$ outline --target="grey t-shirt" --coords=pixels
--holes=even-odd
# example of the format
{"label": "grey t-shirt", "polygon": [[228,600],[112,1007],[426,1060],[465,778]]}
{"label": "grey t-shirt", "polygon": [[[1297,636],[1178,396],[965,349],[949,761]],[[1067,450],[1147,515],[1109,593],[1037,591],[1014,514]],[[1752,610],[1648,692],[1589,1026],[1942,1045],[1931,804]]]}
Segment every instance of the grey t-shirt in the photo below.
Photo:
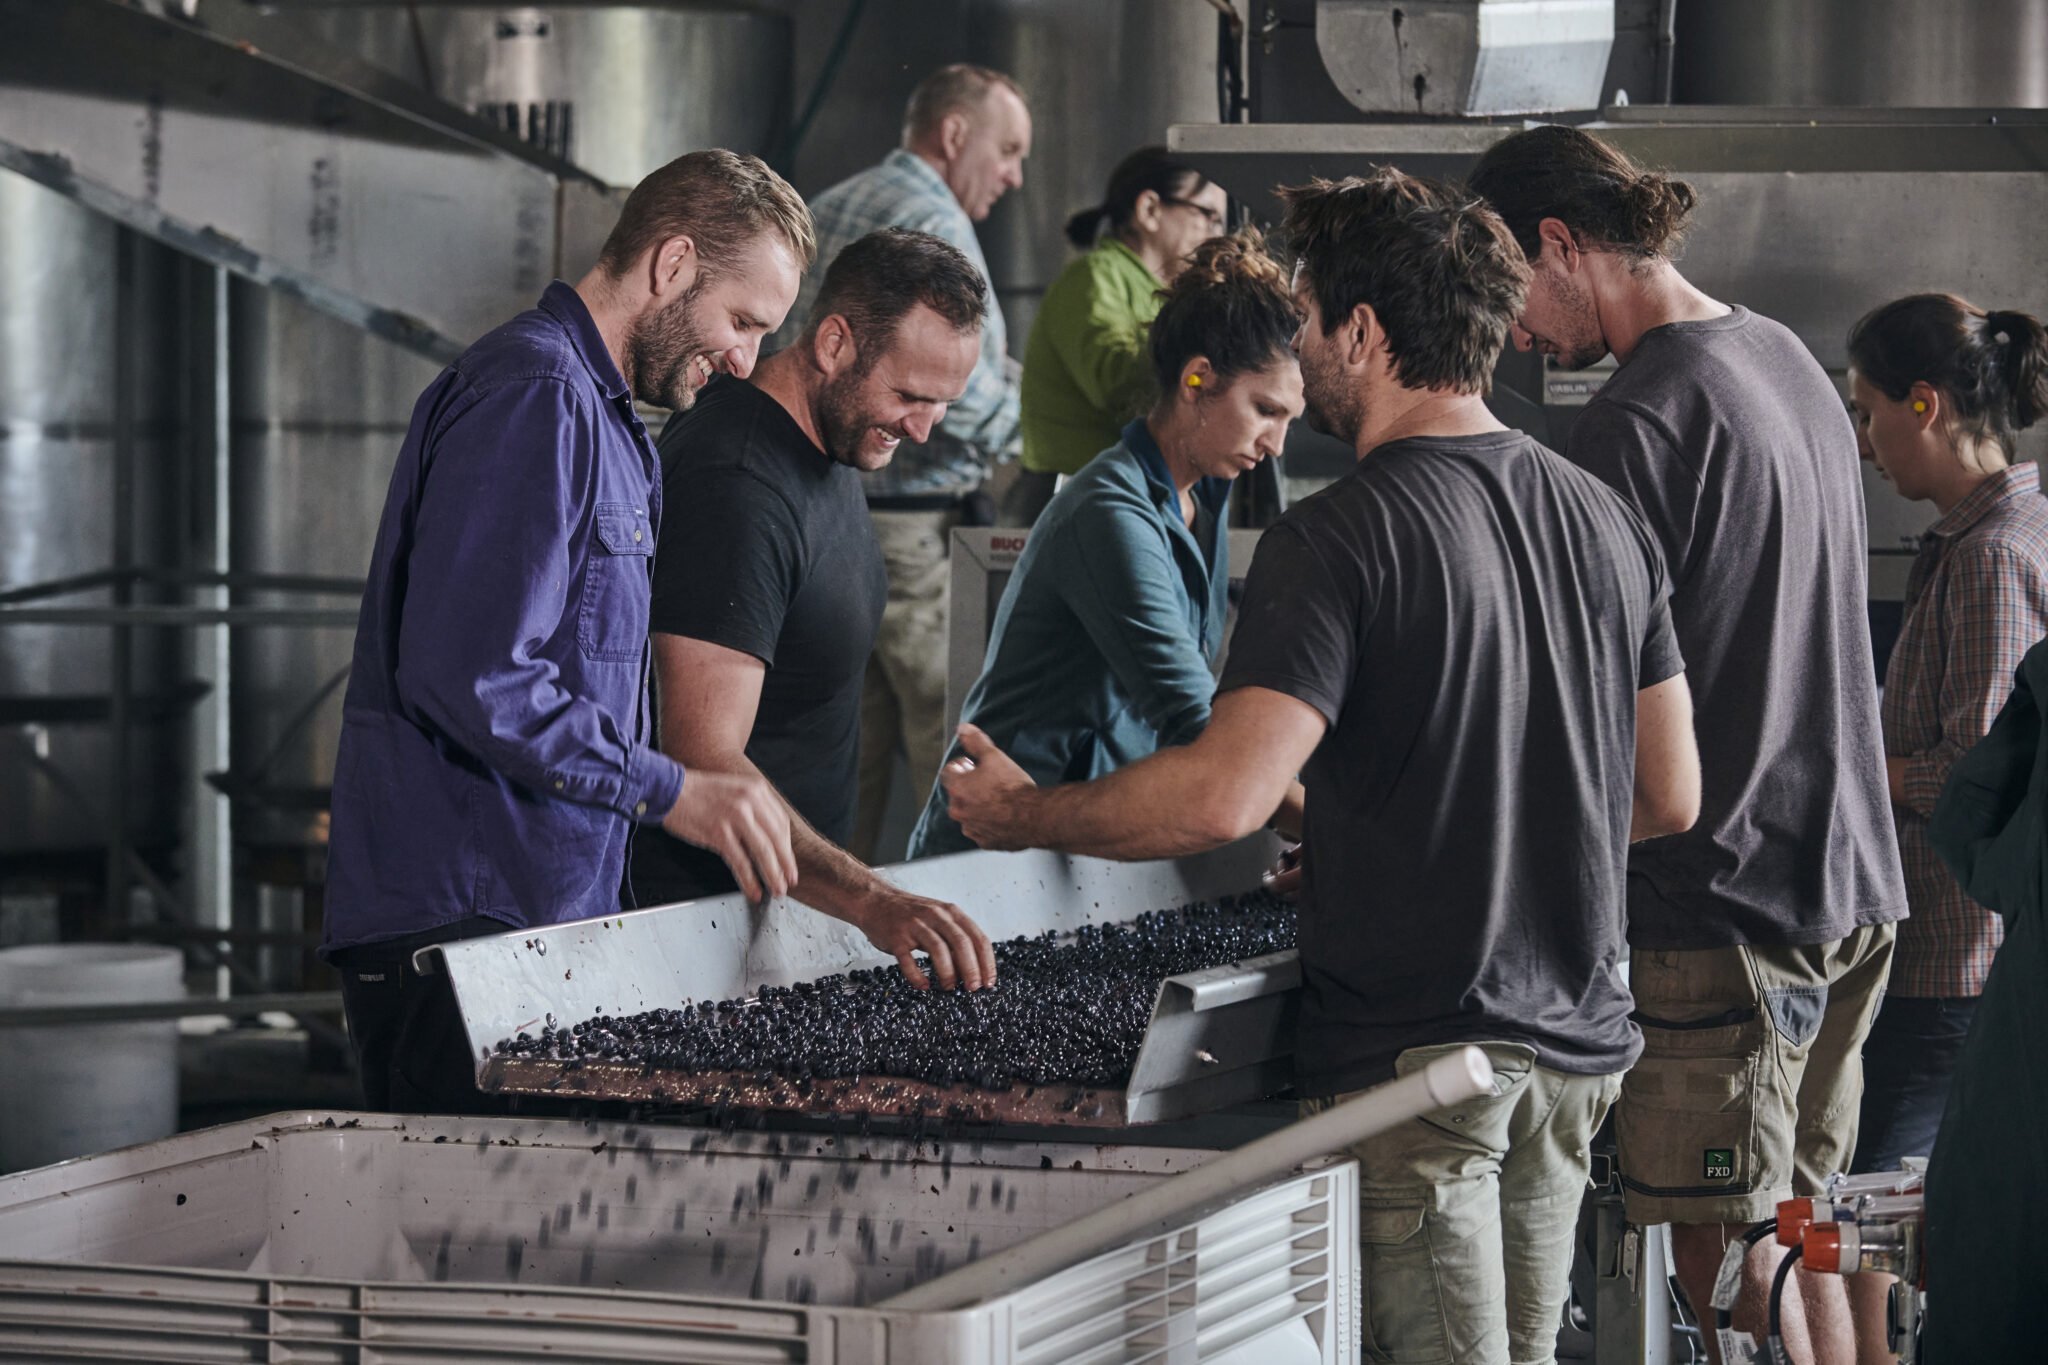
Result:
{"label": "grey t-shirt", "polygon": [[1220,689],[1265,686],[1313,705],[1331,726],[1306,768],[1305,886],[1299,939],[1305,988],[1296,1056],[1298,1085],[1310,1097],[1340,1093],[1391,1079],[1401,1052],[1425,1045],[1494,1040],[1528,1043],[1543,1066],[1578,1074],[1613,1074],[1631,1065],[1641,1048],[1628,990],[1619,978],[1628,836],[1632,806],[1636,692],[1682,671],[1666,604],[1661,557],[1640,517],[1609,489],[1518,431],[1470,437],[1409,439],[1375,448],[1352,473],[1290,510],[1260,541]]}
{"label": "grey t-shirt", "polygon": [[1867,532],[1855,437],[1843,403],[1818,363],[1783,325],[1738,308],[1724,318],[1651,329],[1573,425],[1566,455],[1634,500],[1663,549],[1672,586],[1671,610],[1693,695],[1703,776],[1702,812],[1692,831],[1636,846],[1629,874],[1629,942],[1646,949],[1702,949],[1743,943],[1801,945],[1838,940],[1858,926],[1904,918],[1906,899],[1888,800],[1866,602]]}

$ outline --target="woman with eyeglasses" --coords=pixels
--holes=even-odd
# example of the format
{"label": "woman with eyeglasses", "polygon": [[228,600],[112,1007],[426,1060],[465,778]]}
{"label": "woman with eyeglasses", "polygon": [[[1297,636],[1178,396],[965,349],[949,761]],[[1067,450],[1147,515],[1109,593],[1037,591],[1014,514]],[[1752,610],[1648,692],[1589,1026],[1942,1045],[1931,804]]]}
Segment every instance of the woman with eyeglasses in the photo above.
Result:
{"label": "woman with eyeglasses", "polygon": [[1146,353],[1146,330],[1161,306],[1160,290],[1179,276],[1196,246],[1224,232],[1227,197],[1223,189],[1155,145],[1131,154],[1113,171],[1104,201],[1071,217],[1066,235],[1087,253],[1069,264],[1045,293],[1030,333],[1022,372],[1022,476],[1004,501],[1003,522],[1029,526],[1049,501],[1059,475],[1076,473],[1100,452],[1116,444],[1125,423],[1150,406],[1153,385]]}

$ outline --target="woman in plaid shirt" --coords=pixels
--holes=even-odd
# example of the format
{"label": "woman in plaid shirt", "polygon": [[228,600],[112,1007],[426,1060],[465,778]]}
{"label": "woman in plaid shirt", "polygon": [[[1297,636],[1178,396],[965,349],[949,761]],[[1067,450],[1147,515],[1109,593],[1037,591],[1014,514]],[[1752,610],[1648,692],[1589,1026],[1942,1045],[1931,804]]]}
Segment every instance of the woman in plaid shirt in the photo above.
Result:
{"label": "woman in plaid shirt", "polygon": [[1953,1067],[2003,930],[2001,920],[1968,897],[1928,843],[1927,820],[1955,761],[1985,734],[2010,692],[2024,652],[2048,633],[2048,509],[2033,462],[2014,463],[2015,435],[2048,410],[2048,336],[2029,314],[1982,310],[1953,295],[1923,294],[1891,301],[1860,320],[1850,335],[1851,400],[1861,452],[1904,497],[1932,502],[1942,515],[1925,537],[1909,578],[1902,631],[1887,670],[1882,719],[1891,793],[1911,911],[1898,936],[1886,1000],[1864,1048],[1865,1081],[1855,1171],[1896,1169],[1900,1158],[1930,1153]]}

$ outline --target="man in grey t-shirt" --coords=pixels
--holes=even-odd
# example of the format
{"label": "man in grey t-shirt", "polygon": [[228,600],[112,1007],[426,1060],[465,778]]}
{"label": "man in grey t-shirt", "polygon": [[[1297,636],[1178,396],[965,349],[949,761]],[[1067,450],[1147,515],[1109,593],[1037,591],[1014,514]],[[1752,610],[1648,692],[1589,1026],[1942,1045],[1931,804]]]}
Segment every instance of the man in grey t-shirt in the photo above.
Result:
{"label": "man in grey t-shirt", "polygon": [[[1693,686],[1703,777],[1701,817],[1690,831],[1635,848],[1627,881],[1633,987],[1646,1050],[1624,1085],[1615,1123],[1629,1219],[1673,1223],[1678,1276],[1703,1319],[1726,1240],[1847,1164],[1855,1145],[1861,1047],[1888,976],[1893,927],[1907,910],[1886,786],[1866,605],[1866,540],[1855,437],[1840,399],[1817,362],[1784,326],[1711,299],[1682,278],[1665,255],[1693,208],[1691,187],[1639,169],[1620,153],[1580,130],[1550,126],[1510,136],[1481,158],[1469,186],[1499,210],[1535,269],[1515,340],[1577,370],[1613,354],[1621,366],[1577,419],[1565,455],[1631,498],[1664,549],[1677,636]],[[1812,1345],[1800,1358],[1848,1359],[1853,1351],[1840,1279],[1799,1275]],[[1767,1243],[1754,1258],[1735,1326],[1762,1336],[1761,1300],[1778,1253]]]}
{"label": "man in grey t-shirt", "polygon": [[1307,786],[1300,952],[1304,986],[1295,1057],[1304,1110],[1313,1112],[1470,1044],[1482,1047],[1496,1071],[1492,1093],[1349,1146],[1360,1167],[1361,1330],[1372,1359],[1532,1365],[1554,1356],[1591,1142],[1639,1045],[1618,966],[1628,841],[1687,827],[1697,811],[1698,775],[1686,688],[1668,614],[1661,554],[1640,516],[1607,486],[1491,416],[1482,397],[1522,295],[1527,267],[1497,217],[1450,187],[1387,171],[1286,191],[1303,327],[1296,340],[1308,404],[1360,457],[1354,472],[1289,511],[1261,542],[1209,723],[1200,735],[1096,780],[1039,788],[975,726],[961,727],[966,753],[941,772],[953,816],[976,843],[1135,858],[1191,852],[1243,835],[1273,815],[1297,772]]}

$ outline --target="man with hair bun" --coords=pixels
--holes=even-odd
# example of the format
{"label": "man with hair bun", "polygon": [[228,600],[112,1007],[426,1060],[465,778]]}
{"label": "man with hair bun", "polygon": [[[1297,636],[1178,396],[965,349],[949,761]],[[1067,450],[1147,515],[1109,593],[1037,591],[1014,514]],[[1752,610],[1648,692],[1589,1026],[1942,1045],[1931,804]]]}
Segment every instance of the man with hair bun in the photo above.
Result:
{"label": "man with hair bun", "polygon": [[[1624,493],[1646,517],[1669,569],[1672,619],[1694,683],[1704,780],[1699,821],[1687,832],[1635,848],[1628,875],[1630,975],[1645,1052],[1624,1083],[1615,1122],[1628,1218],[1640,1224],[1671,1223],[1678,1276],[1702,1322],[1727,1242],[1851,1162],[1862,1082],[1859,1053],[1886,986],[1895,929],[1908,910],[1888,801],[1866,602],[1866,526],[1854,432],[1827,374],[1787,328],[1709,297],[1683,279],[1670,260],[1696,199],[1690,186],[1642,169],[1592,134],[1548,125],[1505,137],[1481,158],[1468,184],[1501,214],[1534,268],[1514,338],[1572,370],[1613,355],[1620,365],[1574,422],[1565,456]],[[1787,1287],[1786,1342],[1797,1359],[1847,1363],[1855,1353],[1842,1279],[1799,1273]],[[1762,1340],[1767,1292],[1782,1250],[1767,1239],[1751,1255],[1734,1325]]]}
{"label": "man with hair bun", "polygon": [[797,878],[787,814],[758,774],[682,766],[651,746],[643,690],[652,557],[663,514],[659,463],[634,401],[687,410],[715,372],[748,375],[762,339],[781,321],[814,254],[813,224],[799,196],[760,160],[717,150],[688,154],[651,173],[632,192],[596,266],[575,285],[553,282],[534,308],[480,339],[421,395],[394,470],[369,569],[335,768],[323,952],[338,970],[367,1107],[412,1113],[489,1112],[510,1103],[475,1090],[473,1055],[445,973],[418,975],[412,953],[432,944],[613,913],[620,905],[626,850],[634,825],[654,825],[717,854],[751,896],[784,892]]}
{"label": "man with hair bun", "polygon": [[[965,387],[975,362],[986,305],[984,278],[964,254],[932,235],[889,228],[850,243],[830,265],[809,322],[795,344],[769,357],[752,376],[715,378],[693,409],[670,420],[660,441],[667,507],[657,553],[651,617],[661,749],[679,762],[765,776],[789,808],[801,901],[860,928],[875,945],[896,956],[913,986],[928,983],[912,952],[925,952],[940,986],[976,989],[994,980],[993,954],[986,937],[957,906],[902,892],[844,851],[856,796],[861,686],[889,585],[862,498],[860,473],[886,468],[903,443],[924,439]],[[637,900],[650,905],[731,891],[735,880],[720,861],[658,829],[640,831],[632,871]]]}
{"label": "man with hair bun", "polygon": [[1698,776],[1685,678],[1670,626],[1661,556],[1640,516],[1604,484],[1492,417],[1483,395],[1528,281],[1527,264],[1495,214],[1459,191],[1388,171],[1286,191],[1304,393],[1311,412],[1359,455],[1355,471],[1292,508],[1261,540],[1209,721],[1198,737],[1095,780],[1042,788],[972,725],[943,776],[953,817],[976,843],[1135,859],[1187,854],[1241,837],[1272,818],[1298,772],[1306,787],[1296,1084],[1311,1112],[1475,1044],[1495,1070],[1493,1093],[1358,1143],[1364,1343],[1368,1359],[1517,1365],[1553,1359],[1592,1140],[1641,1044],[1619,968],[1628,841],[1685,829],[1697,808]]}
{"label": "man with hair bun", "polygon": [[[990,290],[975,368],[965,390],[925,441],[904,444],[887,467],[861,475],[889,580],[889,598],[866,677],[862,706],[859,810],[848,847],[863,860],[873,857],[887,798],[894,753],[901,745],[919,799],[934,781],[944,747],[950,530],[959,524],[988,524],[994,516],[983,488],[995,460],[1009,456],[1017,443],[1020,418],[1018,366],[1008,356],[1005,322]],[[811,202],[819,230],[819,260],[827,267],[846,245],[878,229],[892,226],[933,234],[964,253],[986,282],[989,273],[974,228],[1005,193],[1021,187],[1032,136],[1031,117],[1015,80],[989,68],[962,63],[945,66],[924,77],[907,102],[900,145],[881,161],[822,192]],[[805,326],[816,306],[817,275],[802,291],[780,343]]]}

